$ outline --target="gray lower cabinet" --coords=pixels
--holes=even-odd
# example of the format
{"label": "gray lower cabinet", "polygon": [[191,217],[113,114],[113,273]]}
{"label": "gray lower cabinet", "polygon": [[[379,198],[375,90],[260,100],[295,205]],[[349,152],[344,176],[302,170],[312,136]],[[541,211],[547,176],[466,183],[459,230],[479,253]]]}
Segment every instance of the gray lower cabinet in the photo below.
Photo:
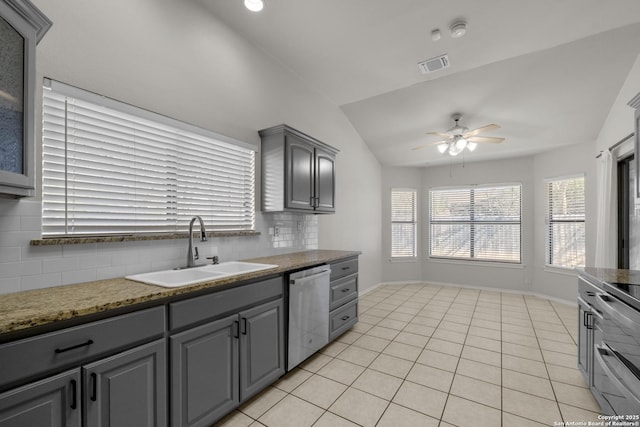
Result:
{"label": "gray lower cabinet", "polygon": [[355,325],[358,320],[358,257],[342,261],[331,263],[330,289],[329,340],[331,341],[341,335]]}
{"label": "gray lower cabinet", "polygon": [[80,369],[75,369],[70,371],[0,394],[0,427],[25,427],[29,426],[48,427],[81,427],[80,392]]}
{"label": "gray lower cabinet", "polygon": [[166,378],[167,374],[165,328],[166,322],[165,307],[154,307],[31,337],[6,343],[0,345],[0,389],[7,390],[0,394],[0,427],[55,426],[116,427],[161,427],[167,425],[166,392]]}
{"label": "gray lower cabinet", "polygon": [[166,425],[166,355],[165,340],[163,339],[133,349],[96,362],[83,367],[84,410],[85,426],[98,427],[153,427]]}
{"label": "gray lower cabinet", "polygon": [[166,373],[165,340],[159,340],[93,363],[0,394],[0,427],[61,427],[104,427],[108,426],[129,427],[153,427],[166,425]]}
{"label": "gray lower cabinet", "polygon": [[[209,426],[244,401],[270,384],[284,374],[284,323],[283,300],[279,299],[261,304],[233,315],[201,325],[170,336],[171,358],[171,399],[172,427],[192,427]],[[185,308],[198,306],[197,297],[192,303],[187,301]],[[279,293],[282,288],[282,279],[278,278],[275,282],[279,285]],[[261,283],[263,287],[269,286],[266,281]]]}
{"label": "gray lower cabinet", "polygon": [[208,426],[239,404],[238,324],[238,316],[234,315],[186,331],[170,337],[171,357],[172,387],[171,393],[172,426]]}
{"label": "gray lower cabinet", "polygon": [[284,329],[283,300],[279,299],[240,313],[241,330],[240,339],[240,397],[243,401],[255,394],[270,384],[285,373],[284,346]]}

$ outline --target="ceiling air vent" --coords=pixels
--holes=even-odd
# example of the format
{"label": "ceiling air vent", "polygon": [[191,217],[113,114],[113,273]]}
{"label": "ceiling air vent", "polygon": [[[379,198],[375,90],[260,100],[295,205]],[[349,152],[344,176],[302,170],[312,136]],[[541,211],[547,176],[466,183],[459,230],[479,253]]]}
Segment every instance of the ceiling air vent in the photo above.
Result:
{"label": "ceiling air vent", "polygon": [[426,74],[442,69],[449,67],[449,61],[448,56],[449,55],[445,54],[440,56],[428,59],[417,64],[422,74]]}

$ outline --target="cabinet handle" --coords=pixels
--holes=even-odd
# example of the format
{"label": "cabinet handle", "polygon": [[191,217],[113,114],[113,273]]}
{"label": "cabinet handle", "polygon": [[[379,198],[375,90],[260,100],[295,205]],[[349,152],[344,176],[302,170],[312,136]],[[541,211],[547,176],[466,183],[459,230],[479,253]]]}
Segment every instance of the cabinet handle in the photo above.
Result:
{"label": "cabinet handle", "polygon": [[347,289],[342,289],[341,292],[345,293],[351,290],[349,289],[351,288],[345,288]]}
{"label": "cabinet handle", "polygon": [[344,321],[345,321],[349,319],[351,317],[349,316],[344,316],[340,319]]}
{"label": "cabinet handle", "polygon": [[71,403],[70,408],[74,411],[77,407],[77,384],[76,380],[72,380],[70,381],[71,389]]}
{"label": "cabinet handle", "polygon": [[95,373],[91,373],[90,378],[91,376],[91,384],[92,382],[91,389],[91,393],[90,400],[95,402],[97,399],[97,374]]}
{"label": "cabinet handle", "polygon": [[340,268],[344,271],[346,271],[350,269],[350,267],[348,266]]}
{"label": "cabinet handle", "polygon": [[237,321],[234,321],[234,338],[239,338],[239,321],[235,320]]}
{"label": "cabinet handle", "polygon": [[247,320],[246,318],[242,318],[243,324],[243,328],[242,333],[243,335],[247,335]]}
{"label": "cabinet handle", "polygon": [[55,353],[58,354],[66,352],[93,344],[95,342],[91,339],[90,339],[83,343],[82,343],[72,346],[60,349],[58,348],[55,349]]}
{"label": "cabinet handle", "polygon": [[593,313],[588,312],[584,312],[583,315],[583,325],[588,329],[593,329],[593,325],[591,325],[590,318],[592,314]]}

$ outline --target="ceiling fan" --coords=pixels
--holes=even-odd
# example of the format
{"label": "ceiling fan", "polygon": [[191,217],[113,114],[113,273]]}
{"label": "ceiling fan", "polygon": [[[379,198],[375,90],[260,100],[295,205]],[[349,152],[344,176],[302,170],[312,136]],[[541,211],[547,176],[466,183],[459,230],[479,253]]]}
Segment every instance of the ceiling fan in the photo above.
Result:
{"label": "ceiling fan", "polygon": [[441,136],[442,140],[416,147],[412,150],[418,150],[424,148],[429,145],[437,145],[438,151],[442,154],[448,154],[455,157],[466,149],[473,152],[477,147],[478,143],[502,143],[506,138],[477,136],[480,133],[491,131],[501,127],[495,124],[490,124],[476,129],[470,130],[466,127],[460,125],[459,122],[462,114],[456,113],[452,115],[455,125],[444,133],[438,132],[427,132],[427,134]]}

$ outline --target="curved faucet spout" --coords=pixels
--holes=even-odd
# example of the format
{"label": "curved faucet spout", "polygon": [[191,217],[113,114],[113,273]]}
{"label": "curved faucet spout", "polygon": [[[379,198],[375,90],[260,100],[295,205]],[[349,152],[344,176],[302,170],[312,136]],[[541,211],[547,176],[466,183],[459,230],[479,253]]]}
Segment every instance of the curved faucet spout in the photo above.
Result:
{"label": "curved faucet spout", "polygon": [[207,241],[206,232],[204,222],[200,216],[194,216],[191,220],[189,224],[189,241],[187,259],[187,268],[196,266],[195,261],[199,259],[199,256],[197,247],[194,247],[193,240],[193,226],[195,221],[198,220],[200,224],[200,241],[203,242]]}

